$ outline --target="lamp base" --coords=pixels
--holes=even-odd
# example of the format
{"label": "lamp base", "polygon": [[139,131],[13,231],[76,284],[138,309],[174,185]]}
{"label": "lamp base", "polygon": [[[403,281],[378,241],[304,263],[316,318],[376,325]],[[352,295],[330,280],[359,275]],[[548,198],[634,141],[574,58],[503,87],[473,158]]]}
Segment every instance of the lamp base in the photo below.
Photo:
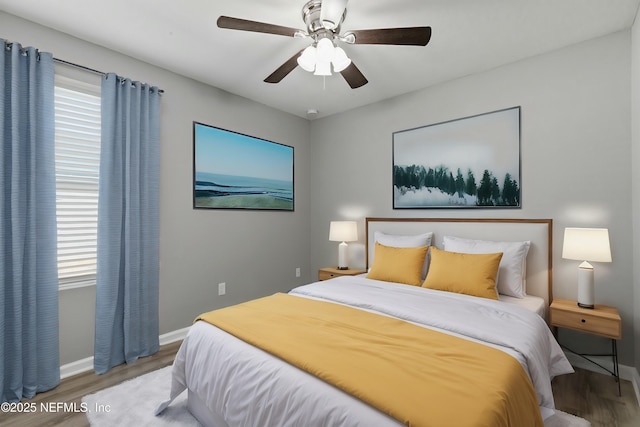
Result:
{"label": "lamp base", "polygon": [[340,270],[344,270],[348,269],[347,262],[347,255],[348,247],[347,243],[343,241],[339,245],[339,255],[338,264],[337,268]]}
{"label": "lamp base", "polygon": [[578,302],[577,305],[581,308],[589,309],[593,309],[596,307],[592,304],[585,304]]}
{"label": "lamp base", "polygon": [[595,304],[594,291],[594,272],[593,267],[589,263],[585,261],[578,267],[578,296],[577,301],[579,307],[593,309]]}

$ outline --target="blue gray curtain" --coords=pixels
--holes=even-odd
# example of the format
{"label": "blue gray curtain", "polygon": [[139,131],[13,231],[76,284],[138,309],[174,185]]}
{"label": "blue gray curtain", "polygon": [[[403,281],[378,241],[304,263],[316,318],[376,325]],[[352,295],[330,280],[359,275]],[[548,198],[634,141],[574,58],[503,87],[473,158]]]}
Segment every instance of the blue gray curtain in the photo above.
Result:
{"label": "blue gray curtain", "polygon": [[55,181],[54,102],[54,66],[51,54],[0,40],[0,178],[0,296],[0,366],[1,402],[18,401],[54,387],[60,382],[59,357],[57,245]]}
{"label": "blue gray curtain", "polygon": [[141,357],[153,354],[159,350],[158,302],[159,260],[158,237],[159,217],[159,92],[157,88],[109,74],[102,78],[102,135],[99,191],[96,307],[96,323],[94,369],[99,375],[124,362],[130,363]]}

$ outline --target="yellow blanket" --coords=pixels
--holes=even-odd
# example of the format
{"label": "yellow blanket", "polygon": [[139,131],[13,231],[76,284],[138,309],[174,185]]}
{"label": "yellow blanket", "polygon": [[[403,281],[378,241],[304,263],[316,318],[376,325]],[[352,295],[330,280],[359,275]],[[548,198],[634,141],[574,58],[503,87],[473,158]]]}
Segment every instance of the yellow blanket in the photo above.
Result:
{"label": "yellow blanket", "polygon": [[543,426],[534,389],[522,366],[512,357],[499,350],[391,318],[336,304],[282,294],[275,295],[202,314],[195,320],[203,320],[308,372],[339,388],[409,426],[484,426],[489,427],[512,426]]}

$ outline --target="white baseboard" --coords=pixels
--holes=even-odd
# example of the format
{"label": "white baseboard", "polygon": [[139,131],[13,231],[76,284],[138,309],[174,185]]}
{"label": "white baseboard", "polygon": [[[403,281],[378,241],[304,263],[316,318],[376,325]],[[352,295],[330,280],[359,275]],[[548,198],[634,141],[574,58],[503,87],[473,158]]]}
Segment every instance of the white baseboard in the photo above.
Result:
{"label": "white baseboard", "polygon": [[[60,366],[60,375],[61,379],[73,376],[93,369],[94,358],[92,356]],[[186,337],[190,327],[185,328],[170,332],[159,336],[159,342],[161,346],[182,340]]]}
{"label": "white baseboard", "polygon": [[69,377],[85,372],[89,371],[93,369],[93,357],[90,357],[83,359],[60,366],[60,375],[61,379]]}
{"label": "white baseboard", "polygon": [[637,369],[634,369],[633,377],[632,384],[633,382],[634,389],[638,403],[640,404],[640,375]]}
{"label": "white baseboard", "polygon": [[[619,364],[619,372],[620,378],[631,382],[633,386],[638,403],[640,404],[640,375],[638,371],[635,367]],[[573,353],[565,351],[565,354],[572,366],[598,373],[610,374],[610,373],[587,361]],[[596,356],[591,357],[594,361],[606,367],[608,367],[612,365],[611,357],[603,356]]]}
{"label": "white baseboard", "polygon": [[182,340],[186,337],[190,327],[184,328],[160,335],[159,342],[161,346]]}

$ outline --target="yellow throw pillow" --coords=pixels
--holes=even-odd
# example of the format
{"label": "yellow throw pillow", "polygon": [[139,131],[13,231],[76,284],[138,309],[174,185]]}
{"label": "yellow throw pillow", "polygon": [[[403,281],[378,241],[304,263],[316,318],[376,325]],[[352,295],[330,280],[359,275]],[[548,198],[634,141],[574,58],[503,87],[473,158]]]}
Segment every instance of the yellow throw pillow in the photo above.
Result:
{"label": "yellow throw pillow", "polygon": [[405,284],[417,286],[421,286],[423,265],[429,247],[425,246],[412,248],[403,248],[386,246],[376,242],[374,250],[374,260],[370,271],[366,277],[371,279]]}
{"label": "yellow throw pillow", "polygon": [[498,300],[498,295],[496,289],[496,279],[500,262],[503,253],[481,254],[469,254],[444,251],[433,247],[430,254],[431,259],[428,274],[422,286],[427,288],[465,294],[475,296]]}

